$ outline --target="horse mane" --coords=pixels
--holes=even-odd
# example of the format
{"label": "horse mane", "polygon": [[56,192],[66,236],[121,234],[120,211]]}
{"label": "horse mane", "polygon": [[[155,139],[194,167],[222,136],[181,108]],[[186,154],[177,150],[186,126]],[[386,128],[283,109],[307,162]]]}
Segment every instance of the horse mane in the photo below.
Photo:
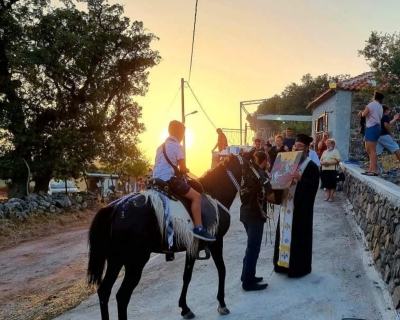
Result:
{"label": "horse mane", "polygon": [[[217,190],[215,181],[221,182],[221,176],[226,174],[226,169],[233,171],[234,169],[234,164],[238,162],[237,157],[231,153],[229,156],[225,158],[223,162],[219,164],[214,168],[207,171],[197,180],[202,184],[204,191],[213,195],[219,190],[226,187],[219,185]],[[231,184],[229,181],[229,185]]]}

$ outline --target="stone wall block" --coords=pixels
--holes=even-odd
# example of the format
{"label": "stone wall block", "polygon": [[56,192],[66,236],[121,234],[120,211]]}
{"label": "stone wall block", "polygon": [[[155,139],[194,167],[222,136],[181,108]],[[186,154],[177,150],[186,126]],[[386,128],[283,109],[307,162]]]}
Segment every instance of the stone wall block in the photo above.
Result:
{"label": "stone wall block", "polygon": [[380,247],[379,245],[375,245],[375,247],[373,251],[373,260],[376,262],[380,257]]}
{"label": "stone wall block", "polygon": [[388,284],[391,276],[390,269],[390,268],[387,264],[385,268],[384,280],[386,284]]}
{"label": "stone wall block", "polygon": [[399,307],[400,303],[400,286],[397,286],[394,291],[392,295],[392,302],[395,309],[397,309]]}

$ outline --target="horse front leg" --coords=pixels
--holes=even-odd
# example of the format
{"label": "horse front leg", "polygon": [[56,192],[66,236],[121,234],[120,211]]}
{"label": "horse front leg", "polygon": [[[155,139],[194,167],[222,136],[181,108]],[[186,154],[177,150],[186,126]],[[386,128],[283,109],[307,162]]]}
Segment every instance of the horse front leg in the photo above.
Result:
{"label": "horse front leg", "polygon": [[195,317],[195,315],[190,309],[187,305],[186,298],[189,285],[190,282],[192,277],[193,269],[195,263],[195,259],[190,257],[187,253],[186,255],[185,268],[183,276],[183,285],[182,290],[179,301],[179,306],[182,310],[181,314],[184,319],[191,319]]}
{"label": "horse front leg", "polygon": [[229,309],[226,307],[225,300],[225,285],[226,269],[223,257],[223,239],[221,238],[215,242],[209,245],[210,251],[218,272],[219,281],[217,299],[219,303],[218,312],[222,315],[226,315],[230,313]]}

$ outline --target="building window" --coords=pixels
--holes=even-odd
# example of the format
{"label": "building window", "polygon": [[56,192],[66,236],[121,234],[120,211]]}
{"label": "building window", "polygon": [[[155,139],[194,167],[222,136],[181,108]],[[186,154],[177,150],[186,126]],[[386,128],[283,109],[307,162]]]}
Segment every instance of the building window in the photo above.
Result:
{"label": "building window", "polygon": [[315,131],[316,133],[320,133],[324,131],[325,131],[326,125],[326,117],[327,116],[323,115],[316,120],[315,121]]}

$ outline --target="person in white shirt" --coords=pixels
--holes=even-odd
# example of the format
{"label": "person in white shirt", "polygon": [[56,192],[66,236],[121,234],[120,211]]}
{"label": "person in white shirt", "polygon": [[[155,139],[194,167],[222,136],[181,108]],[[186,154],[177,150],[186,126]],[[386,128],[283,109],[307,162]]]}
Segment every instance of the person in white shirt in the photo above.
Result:
{"label": "person in white shirt", "polygon": [[368,104],[363,111],[359,111],[358,115],[366,118],[366,123],[365,138],[364,136],[366,150],[368,154],[370,161],[369,169],[362,174],[369,176],[378,176],[377,157],[376,146],[377,148],[377,142],[381,134],[381,119],[383,115],[382,101],[384,97],[382,93],[375,91],[374,96],[374,101]]}
{"label": "person in white shirt", "polygon": [[[167,182],[171,189],[177,194],[191,200],[191,211],[194,224],[193,235],[198,238],[207,241],[216,241],[215,237],[208,233],[206,229],[202,226],[201,211],[201,195],[188,184],[179,177],[176,176],[181,174],[179,172],[188,173],[189,171],[186,164],[182,147],[180,143],[183,139],[185,132],[185,126],[180,122],[175,120],[170,122],[168,129],[170,136],[166,139],[165,143],[158,147],[156,154],[154,170],[153,171],[153,177],[161,179]],[[164,154],[163,146],[165,146],[165,150],[166,158]]]}

